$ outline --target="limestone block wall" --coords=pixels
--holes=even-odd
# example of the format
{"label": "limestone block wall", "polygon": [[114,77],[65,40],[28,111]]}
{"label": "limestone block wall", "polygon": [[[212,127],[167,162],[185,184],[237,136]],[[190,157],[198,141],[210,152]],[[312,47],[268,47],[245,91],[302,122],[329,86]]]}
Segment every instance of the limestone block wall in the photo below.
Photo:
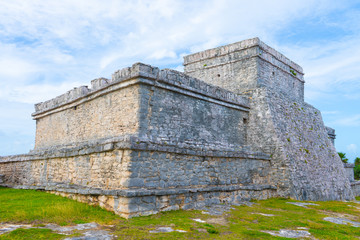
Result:
{"label": "limestone block wall", "polygon": [[[129,175],[127,168],[129,161],[129,152],[125,150],[120,151],[102,152],[95,152],[91,154],[62,157],[54,155],[49,155],[46,157],[45,153],[34,155],[13,156],[7,159],[3,157],[0,161],[0,167],[1,171],[4,176],[4,182],[11,185],[43,186],[68,185],[81,186],[89,188],[114,189],[120,189],[124,188],[122,184]],[[71,155],[69,149],[68,154]]]}
{"label": "limestone block wall", "polygon": [[305,200],[319,200],[352,199],[353,197],[348,179],[345,176],[345,171],[335,149],[332,141],[335,136],[333,130],[324,126],[319,110],[304,102],[304,85],[303,72],[301,67],[262,42],[257,38],[255,38],[189,55],[184,58],[185,73],[237,93],[246,95],[250,100],[249,122],[247,129],[247,144],[256,150],[265,152],[271,155],[272,178],[271,182],[276,184],[278,194],[282,196]]}
{"label": "limestone block wall", "polygon": [[37,121],[37,147],[28,154],[0,158],[0,173],[3,177],[5,186],[22,188],[41,189],[89,203],[98,204],[125,217],[151,214],[159,211],[183,208],[187,209],[206,204],[233,202],[254,198],[265,198],[274,196],[276,188],[271,184],[269,175],[271,167],[269,155],[259,152],[253,152],[245,144],[247,140],[246,129],[249,116],[249,99],[172,70],[160,70],[151,66],[138,63],[114,73],[111,80],[102,78],[93,80],[91,89],[84,87],[74,89],[54,99],[36,105],[36,112],[32,115]]}
{"label": "limestone block wall", "polygon": [[151,86],[143,86],[141,89],[140,134],[141,137],[169,145],[183,143],[185,147],[187,145],[216,149],[241,149],[246,140],[246,122],[248,118],[248,110],[239,109],[238,106],[228,104],[230,107],[225,107],[216,103],[209,102],[196,98],[190,97],[181,93],[167,90],[162,88],[155,88]]}
{"label": "limestone block wall", "polygon": [[301,67],[261,41],[257,38],[254,38],[193,54],[184,57],[184,72],[189,75],[234,92],[240,94],[253,89],[264,86],[286,94],[290,97],[300,100],[304,100],[304,86],[303,71]]}
{"label": "limestone block wall", "polygon": [[355,182],[351,182],[351,185],[354,196],[360,196],[360,181],[353,181]]}
{"label": "limestone block wall", "polygon": [[244,188],[223,189],[215,188],[201,189],[205,191],[200,191],[197,189],[186,189],[167,191],[157,191],[159,192],[152,191],[145,195],[139,196],[123,197],[125,196],[103,195],[99,194],[95,195],[73,193],[56,191],[49,191],[49,192],[92,205],[98,205],[101,207],[114,212],[119,215],[126,218],[155,214],[161,211],[198,209],[215,204],[233,204],[253,199],[264,200],[276,196],[271,188],[266,189],[254,187],[253,188],[243,187]]}
{"label": "limestone block wall", "polygon": [[234,185],[269,185],[269,173],[270,161],[266,159],[250,159],[238,157],[234,157],[230,158],[225,156],[221,157],[216,157],[191,155],[184,155],[175,153],[132,151],[132,160],[128,167],[128,171],[131,172],[130,178],[131,187],[137,187],[149,189],[159,189],[186,187],[229,186]]}
{"label": "limestone block wall", "polygon": [[39,116],[35,115],[36,122],[36,134],[35,149],[86,141],[91,140],[128,134],[134,134],[138,131],[138,127],[139,91],[139,87],[134,85],[97,97],[90,96],[83,102],[79,99],[70,105],[61,106],[61,109],[57,109],[49,114]]}
{"label": "limestone block wall", "polygon": [[142,64],[135,64],[130,68],[126,68],[115,73],[111,81],[101,78],[92,81],[92,89],[87,89],[86,93],[73,90],[54,99],[36,105],[36,112],[32,115],[37,122],[36,139],[36,145],[35,150],[44,149],[48,147],[73,144],[99,139],[128,135],[134,135],[155,141],[163,141],[168,143],[201,144],[214,145],[229,148],[229,143],[239,148],[245,143],[244,121],[247,117],[248,107],[248,99],[172,70],[163,70]]}
{"label": "limestone block wall", "polygon": [[[329,137],[322,120],[320,111],[306,103],[293,101],[280,93],[273,92],[268,89],[258,89],[252,93],[253,103],[254,108],[250,115],[250,122],[248,136],[249,144],[255,144],[260,142],[258,150],[263,150],[272,155],[273,173],[273,179],[271,182],[278,183],[278,189],[280,194],[301,200],[332,200],[339,199],[344,200],[353,198],[351,188],[341,161]],[[259,117],[262,117],[261,124],[251,124],[252,120],[259,121]],[[268,134],[260,135],[259,132],[268,131]],[[263,115],[265,109],[268,115]]]}
{"label": "limestone block wall", "polygon": [[349,180],[350,182],[354,181],[354,170],[355,164],[349,163],[343,163],[346,175],[346,176]]}
{"label": "limestone block wall", "polygon": [[124,217],[128,217],[151,214],[161,211],[180,209],[189,209],[213,204],[226,203],[234,203],[255,198],[262,199],[275,196],[276,188],[269,182],[270,160],[266,154],[235,151],[231,152],[175,148],[170,146],[165,147],[134,138],[132,139],[115,139],[97,143],[93,145],[87,144],[76,147],[43,152],[39,151],[35,154],[21,155],[0,158],[0,172],[3,177],[6,186],[28,189],[40,189],[72,198],[83,202],[99,205]]}

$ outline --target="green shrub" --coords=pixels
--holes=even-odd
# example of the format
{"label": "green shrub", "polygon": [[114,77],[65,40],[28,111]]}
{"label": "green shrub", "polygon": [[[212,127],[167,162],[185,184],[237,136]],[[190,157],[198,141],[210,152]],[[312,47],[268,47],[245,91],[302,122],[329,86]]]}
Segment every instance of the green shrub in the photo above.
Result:
{"label": "green shrub", "polygon": [[346,153],[340,152],[338,152],[338,154],[341,159],[343,163],[347,163],[348,161],[348,159],[346,157]]}
{"label": "green shrub", "polygon": [[360,165],[360,158],[358,157],[356,157],[354,161],[355,165],[356,166]]}
{"label": "green shrub", "polygon": [[360,165],[356,165],[354,168],[354,179],[359,180],[360,180]]}

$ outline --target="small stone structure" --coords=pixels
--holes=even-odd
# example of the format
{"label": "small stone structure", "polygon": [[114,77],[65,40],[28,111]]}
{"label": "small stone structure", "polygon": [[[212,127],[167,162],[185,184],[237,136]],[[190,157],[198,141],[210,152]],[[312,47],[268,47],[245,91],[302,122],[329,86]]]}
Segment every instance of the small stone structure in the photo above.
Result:
{"label": "small stone structure", "polygon": [[289,197],[300,200],[348,200],[354,197],[345,170],[332,141],[335,137],[334,130],[324,126],[319,110],[304,102],[304,82],[302,68],[258,39],[255,38],[189,55],[184,58],[185,73],[167,69],[162,70],[140,63],[115,72],[110,79],[101,78],[91,81],[91,89],[84,85],[55,98],[35,105],[36,135],[35,148],[29,154],[0,157],[0,174],[4,175],[4,186],[31,189],[40,189],[106,208],[124,217],[146,215],[168,210],[181,209],[192,209],[219,203],[234,203],[252,199],[264,199],[272,197]]}
{"label": "small stone structure", "polygon": [[357,182],[354,178],[354,170],[355,164],[349,163],[344,163],[344,167],[346,174],[346,175],[350,182],[353,192],[354,195],[356,196],[360,196],[360,182],[358,179]]}

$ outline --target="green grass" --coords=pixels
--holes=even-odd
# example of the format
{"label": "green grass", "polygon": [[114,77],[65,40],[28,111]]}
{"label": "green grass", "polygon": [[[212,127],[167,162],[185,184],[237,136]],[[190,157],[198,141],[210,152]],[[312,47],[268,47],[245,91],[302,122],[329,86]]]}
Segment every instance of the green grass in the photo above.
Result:
{"label": "green grass", "polygon": [[[30,223],[42,227],[47,223],[55,223],[63,225],[90,222],[96,222],[100,224],[110,224],[115,226],[106,228],[120,239],[202,239],[206,238],[215,239],[287,239],[273,236],[261,231],[276,231],[282,229],[297,229],[297,227],[307,227],[312,236],[318,239],[355,239],[360,238],[360,229],[347,225],[339,225],[322,220],[327,216],[338,216],[347,218],[354,221],[360,222],[360,205],[352,202],[340,202],[336,201],[316,202],[319,206],[309,206],[305,208],[286,203],[295,200],[283,199],[270,199],[262,201],[255,201],[254,206],[239,206],[222,217],[203,214],[199,211],[176,211],[164,212],[154,215],[134,218],[127,220],[119,217],[114,214],[99,208],[90,206],[57,196],[37,191],[0,188],[0,222],[23,223]],[[61,239],[65,237],[55,233],[48,229],[20,229],[0,236],[0,240],[7,239]],[[149,231],[161,226],[165,226],[188,231],[184,233],[175,232],[150,234]],[[207,221],[207,223],[201,223],[193,221],[194,217]],[[264,216],[257,213],[273,214],[273,217]]]}
{"label": "green grass", "polygon": [[17,229],[11,232],[0,235],[0,240],[24,240],[45,239],[52,240],[63,239],[65,235],[58,234],[53,232],[49,229],[40,229],[32,228],[30,229]]}
{"label": "green grass", "polygon": [[[338,202],[333,201],[325,202],[315,202],[321,206],[309,206],[305,208],[285,203],[294,201],[286,199],[270,199],[265,201],[257,201],[257,204],[250,208],[248,207],[238,207],[236,210],[232,211],[232,215],[230,218],[232,223],[230,227],[233,232],[249,238],[259,233],[259,231],[266,230],[270,230],[291,229],[296,230],[296,227],[304,227],[309,228],[309,232],[316,238],[323,239],[353,239],[360,236],[360,232],[359,229],[351,226],[339,225],[325,221],[323,218],[330,215],[335,216],[340,213],[352,214],[352,220],[359,221],[360,212],[356,208],[347,206],[348,205],[352,205],[354,203]],[[251,213],[263,213],[276,215],[273,217],[269,217]],[[260,239],[273,239],[272,237],[263,235]],[[351,217],[346,215],[345,217]]]}
{"label": "green grass", "polygon": [[5,188],[0,188],[0,222],[32,223],[34,224],[38,223],[49,222],[64,225],[82,223],[95,221],[99,223],[111,224],[115,220],[120,218],[115,215],[98,207],[90,206],[86,204],[77,202],[72,200],[43,192],[32,190],[24,190]]}

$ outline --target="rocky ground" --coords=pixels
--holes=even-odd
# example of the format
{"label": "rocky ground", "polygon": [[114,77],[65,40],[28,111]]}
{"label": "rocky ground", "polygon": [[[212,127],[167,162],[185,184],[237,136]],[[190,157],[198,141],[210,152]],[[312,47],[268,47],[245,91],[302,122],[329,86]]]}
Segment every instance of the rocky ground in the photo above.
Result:
{"label": "rocky ground", "polygon": [[[25,229],[29,229],[33,228],[40,229],[50,229],[55,233],[63,235],[62,239],[71,240],[104,240],[119,239],[118,232],[115,225],[101,225],[94,222],[89,223],[77,224],[72,226],[62,226],[55,224],[18,224],[0,223],[0,240],[2,234],[8,233],[20,228]],[[237,207],[236,206],[220,205],[213,205],[215,206],[202,208],[200,217],[191,219],[191,221],[204,224],[204,226],[229,226],[229,212]],[[309,227],[293,226],[291,228],[274,231],[270,230],[261,230],[261,232],[272,236],[299,239],[319,239],[312,235]],[[356,228],[360,227],[360,222],[352,220],[360,217],[356,215],[352,216],[348,214],[344,214],[326,211],[321,211],[327,216],[322,219],[325,221],[340,225],[352,226]],[[175,232],[186,234],[189,231],[178,228],[175,224],[170,224],[167,226],[158,226],[148,230],[148,235],[149,234],[156,238],[156,235],[163,237],[163,234]],[[201,228],[192,229],[205,234],[204,237],[215,237],[216,235],[209,236],[209,234],[218,233],[216,229],[199,227]],[[286,204],[293,205],[298,207],[307,209],[311,206],[319,206],[318,204],[305,202],[286,202]],[[276,219],[278,215],[259,212],[253,212],[250,214],[268,217],[270,221],[271,219]],[[347,205],[358,210],[360,209],[360,201],[355,201],[351,204]],[[255,203],[245,202],[238,205],[246,205],[251,208]]]}

